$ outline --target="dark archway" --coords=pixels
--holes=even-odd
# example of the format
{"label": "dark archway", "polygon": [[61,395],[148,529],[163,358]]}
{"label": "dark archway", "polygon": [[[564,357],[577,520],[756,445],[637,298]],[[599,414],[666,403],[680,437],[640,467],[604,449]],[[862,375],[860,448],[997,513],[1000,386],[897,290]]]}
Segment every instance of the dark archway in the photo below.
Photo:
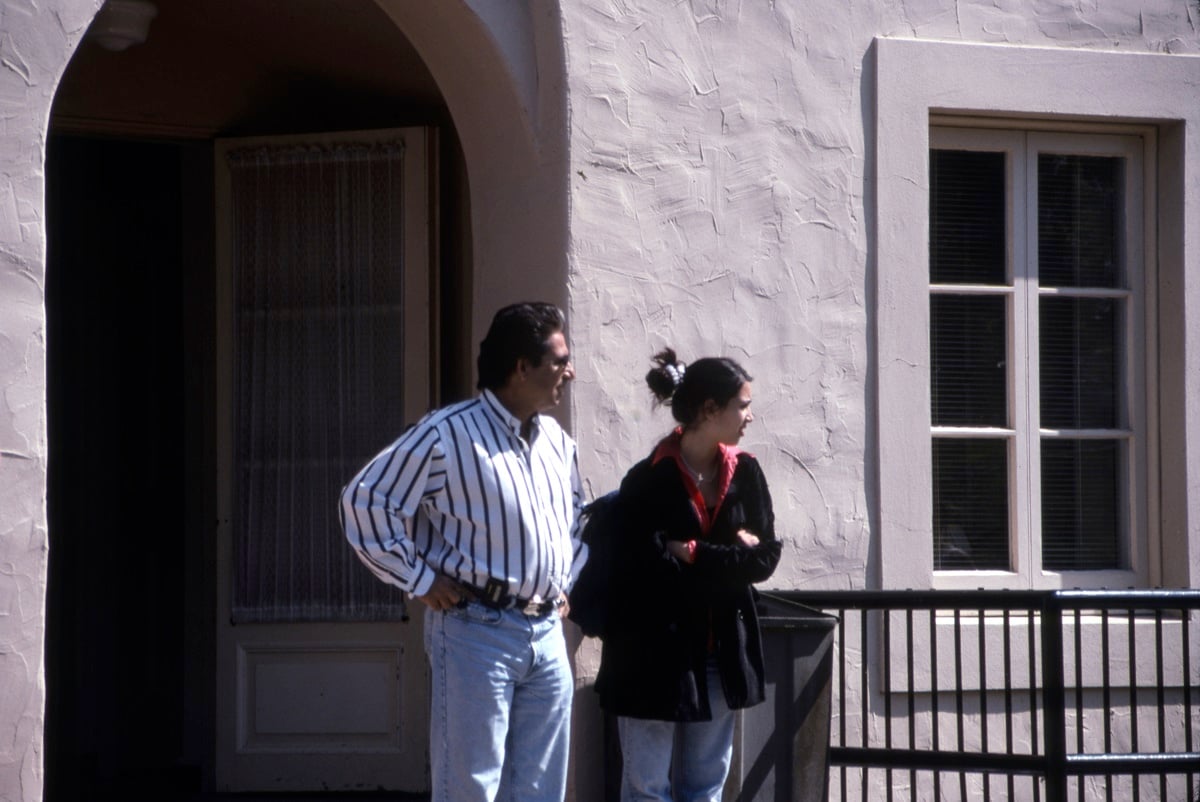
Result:
{"label": "dark archway", "polygon": [[132,786],[168,791],[199,786],[207,737],[206,633],[212,630],[203,567],[211,561],[200,514],[203,503],[205,359],[190,360],[204,336],[203,310],[212,305],[204,290],[204,213],[184,196],[206,172],[205,149],[196,145],[56,137],[49,142],[47,214],[52,230],[71,233],[52,240],[47,285],[49,463],[48,474],[49,524],[55,534],[49,567],[47,625],[46,800],[100,798]]}
{"label": "dark archway", "polygon": [[[466,179],[456,135],[434,81],[399,29],[369,0],[205,0],[193,3],[163,1],[147,44],[114,54],[85,39],[64,75],[53,110],[47,157],[48,268],[46,281],[49,431],[48,512],[51,543],[47,598],[45,799],[189,799],[213,789],[215,575],[215,317],[212,146],[213,138],[426,124],[441,131],[443,320],[456,331],[464,313]],[[445,396],[463,392],[450,381],[440,389]],[[452,343],[442,358],[462,361]]]}

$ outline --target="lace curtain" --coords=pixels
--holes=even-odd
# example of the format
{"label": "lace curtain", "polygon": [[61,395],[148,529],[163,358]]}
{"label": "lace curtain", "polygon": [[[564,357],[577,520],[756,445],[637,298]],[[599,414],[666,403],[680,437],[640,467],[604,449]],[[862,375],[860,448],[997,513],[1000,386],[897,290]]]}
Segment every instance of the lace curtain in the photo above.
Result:
{"label": "lace curtain", "polygon": [[250,147],[227,154],[231,181],[234,301],[234,454],[235,488],[233,617],[235,622],[356,621],[398,619],[404,614],[403,594],[373,577],[358,561],[342,536],[336,507],[340,489],[358,468],[403,429],[404,211],[404,150],[402,142]]}

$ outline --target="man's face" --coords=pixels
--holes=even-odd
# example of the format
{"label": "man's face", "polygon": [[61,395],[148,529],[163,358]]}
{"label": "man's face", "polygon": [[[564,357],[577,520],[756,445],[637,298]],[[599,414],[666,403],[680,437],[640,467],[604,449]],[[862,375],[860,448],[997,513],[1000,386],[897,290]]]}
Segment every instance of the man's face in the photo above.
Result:
{"label": "man's face", "polygon": [[538,412],[549,410],[558,404],[561,400],[567,383],[574,378],[575,374],[566,340],[563,332],[554,332],[547,341],[547,348],[539,365],[526,367],[526,385],[530,402]]}

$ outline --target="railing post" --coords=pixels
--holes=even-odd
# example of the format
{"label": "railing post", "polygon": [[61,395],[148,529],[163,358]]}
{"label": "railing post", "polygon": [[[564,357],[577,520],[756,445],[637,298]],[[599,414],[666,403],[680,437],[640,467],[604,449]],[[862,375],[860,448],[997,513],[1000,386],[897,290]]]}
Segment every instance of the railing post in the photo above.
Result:
{"label": "railing post", "polygon": [[1044,599],[1041,611],[1041,652],[1043,696],[1043,728],[1046,792],[1048,802],[1066,802],[1067,780],[1065,701],[1063,667],[1062,608],[1055,593],[1048,593]]}

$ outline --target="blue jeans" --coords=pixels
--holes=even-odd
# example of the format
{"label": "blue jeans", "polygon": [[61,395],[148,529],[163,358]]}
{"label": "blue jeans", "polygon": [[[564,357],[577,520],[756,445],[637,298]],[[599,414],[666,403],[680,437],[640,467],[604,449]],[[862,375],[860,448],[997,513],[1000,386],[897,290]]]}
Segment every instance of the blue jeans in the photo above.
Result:
{"label": "blue jeans", "polygon": [[619,717],[618,724],[623,763],[621,802],[720,802],[731,761],[735,714],[727,705],[715,665],[710,661],[707,673],[708,695],[712,713],[712,721],[677,722]]}
{"label": "blue jeans", "polygon": [[561,802],[565,797],[573,680],[558,612],[534,619],[512,610],[498,611],[471,601],[467,606],[440,613],[427,608],[425,616],[425,645],[432,671],[431,706],[431,744],[432,802]]}

